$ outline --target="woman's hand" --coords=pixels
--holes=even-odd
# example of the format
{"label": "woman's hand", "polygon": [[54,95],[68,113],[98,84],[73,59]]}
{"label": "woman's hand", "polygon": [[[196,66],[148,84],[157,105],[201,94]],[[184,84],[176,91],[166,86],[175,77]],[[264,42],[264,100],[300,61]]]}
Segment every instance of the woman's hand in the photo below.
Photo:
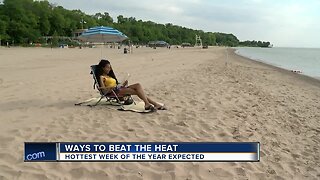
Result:
{"label": "woman's hand", "polygon": [[122,86],[125,87],[127,84],[128,86],[128,80],[124,81],[126,82],[123,82]]}

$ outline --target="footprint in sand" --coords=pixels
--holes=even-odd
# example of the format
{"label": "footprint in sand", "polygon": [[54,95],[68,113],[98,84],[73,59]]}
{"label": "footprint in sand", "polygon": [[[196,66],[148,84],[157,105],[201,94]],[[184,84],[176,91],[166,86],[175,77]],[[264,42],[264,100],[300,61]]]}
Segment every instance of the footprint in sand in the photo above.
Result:
{"label": "footprint in sand", "polygon": [[1,143],[4,148],[2,149],[6,148],[6,150],[10,143],[12,143],[15,139],[15,137],[2,137],[0,138],[1,142]]}
{"label": "footprint in sand", "polygon": [[239,129],[239,127],[233,127],[233,132],[232,132],[234,140],[235,139],[239,139],[241,135]]}
{"label": "footprint in sand", "polygon": [[212,171],[215,176],[220,177],[232,177],[232,174],[228,171],[225,170],[221,168],[214,168]]}
{"label": "footprint in sand", "polygon": [[179,126],[188,127],[188,125],[183,121],[181,121],[176,124]]}
{"label": "footprint in sand", "polygon": [[246,173],[244,168],[235,168],[235,171],[238,176],[246,176]]}

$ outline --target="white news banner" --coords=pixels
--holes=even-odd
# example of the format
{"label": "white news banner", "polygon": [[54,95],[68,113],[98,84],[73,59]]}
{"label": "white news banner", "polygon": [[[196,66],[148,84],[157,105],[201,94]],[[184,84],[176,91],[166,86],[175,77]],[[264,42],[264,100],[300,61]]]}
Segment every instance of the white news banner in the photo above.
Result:
{"label": "white news banner", "polygon": [[59,153],[59,161],[257,161],[257,153]]}

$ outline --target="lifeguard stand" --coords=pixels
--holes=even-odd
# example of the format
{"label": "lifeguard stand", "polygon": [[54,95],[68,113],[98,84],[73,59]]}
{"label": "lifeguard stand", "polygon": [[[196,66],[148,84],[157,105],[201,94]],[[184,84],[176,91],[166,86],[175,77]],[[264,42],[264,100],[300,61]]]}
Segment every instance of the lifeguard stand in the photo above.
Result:
{"label": "lifeguard stand", "polygon": [[195,47],[202,47],[202,41],[200,37],[201,36],[196,35],[196,38]]}

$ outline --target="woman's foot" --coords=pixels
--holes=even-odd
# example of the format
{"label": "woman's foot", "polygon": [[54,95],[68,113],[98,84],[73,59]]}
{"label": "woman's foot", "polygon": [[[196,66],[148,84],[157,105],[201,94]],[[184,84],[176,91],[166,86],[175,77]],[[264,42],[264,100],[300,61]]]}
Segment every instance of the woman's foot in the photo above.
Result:
{"label": "woman's foot", "polygon": [[158,105],[154,107],[158,110],[166,110],[168,109],[164,106],[166,105],[162,105],[158,104]]}
{"label": "woman's foot", "polygon": [[151,105],[147,106],[145,106],[145,110],[147,110],[151,112],[154,112],[158,110],[156,109]]}

